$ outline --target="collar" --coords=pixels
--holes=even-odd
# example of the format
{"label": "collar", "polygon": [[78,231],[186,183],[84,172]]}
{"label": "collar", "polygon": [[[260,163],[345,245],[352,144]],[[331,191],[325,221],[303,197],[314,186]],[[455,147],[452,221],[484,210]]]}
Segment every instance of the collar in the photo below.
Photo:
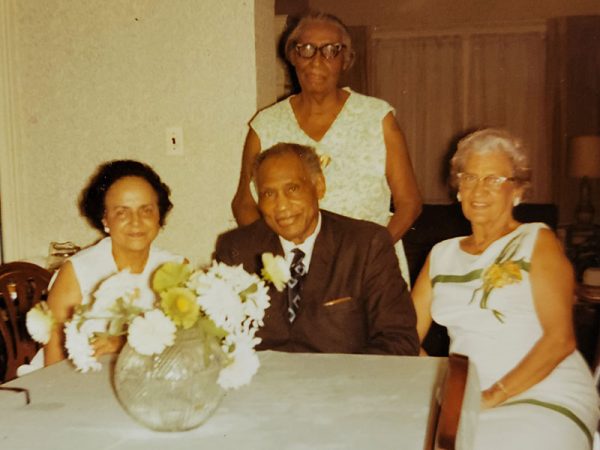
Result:
{"label": "collar", "polygon": [[321,229],[321,213],[319,210],[317,225],[313,233],[306,238],[304,242],[300,244],[296,244],[290,241],[286,240],[280,236],[278,236],[284,253],[284,257],[289,266],[290,265],[294,256],[292,252],[293,249],[298,248],[304,252],[305,256],[303,260],[304,265],[309,268],[316,239]]}

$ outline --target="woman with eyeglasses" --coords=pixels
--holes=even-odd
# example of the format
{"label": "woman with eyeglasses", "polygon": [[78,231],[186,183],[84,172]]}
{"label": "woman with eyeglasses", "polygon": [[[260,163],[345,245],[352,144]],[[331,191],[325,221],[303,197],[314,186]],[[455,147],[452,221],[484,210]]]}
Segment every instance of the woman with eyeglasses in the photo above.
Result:
{"label": "woman with eyeglasses", "polygon": [[528,185],[529,173],[525,154],[519,140],[504,130],[484,129],[471,134],[459,142],[457,151],[451,161],[451,182],[458,190],[457,196],[465,216],[471,223],[472,235],[445,240],[434,246],[416,282],[412,293],[417,313],[417,330],[422,343],[433,320],[447,327],[450,338],[450,352],[467,355],[476,368],[482,390],[481,410],[474,449],[544,449],[588,449],[599,417],[598,398],[589,369],[576,348],[572,319],[574,280],[573,270],[553,232],[543,223],[519,223],[513,216],[513,207],[519,204]]}
{"label": "woman with eyeglasses", "polygon": [[[352,65],[354,57],[351,39],[346,27],[337,17],[322,13],[312,13],[302,17],[287,39],[285,47],[286,57],[295,69],[301,91],[258,113],[251,122],[244,148],[239,186],[232,203],[232,209],[239,225],[246,225],[258,219],[259,213],[250,186],[253,161],[259,152],[281,142],[295,143],[314,147],[321,159],[327,184],[327,194],[320,204],[321,208],[351,217],[372,221],[386,226],[395,241],[404,277],[408,281],[408,269],[400,239],[420,213],[421,201],[403,135],[396,121],[392,107],[384,101],[357,93],[347,88],[338,88],[339,76]],[[395,213],[390,215],[390,197],[393,201]]]}

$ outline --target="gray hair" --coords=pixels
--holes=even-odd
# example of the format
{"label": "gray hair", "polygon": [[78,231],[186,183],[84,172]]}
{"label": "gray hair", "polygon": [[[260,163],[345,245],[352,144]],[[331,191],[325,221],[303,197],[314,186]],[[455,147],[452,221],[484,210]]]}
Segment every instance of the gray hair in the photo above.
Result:
{"label": "gray hair", "polygon": [[450,182],[452,187],[456,188],[458,184],[457,174],[463,171],[466,162],[469,157],[474,154],[485,154],[498,151],[506,155],[510,160],[515,181],[523,188],[528,188],[530,179],[530,170],[527,157],[524,149],[521,140],[516,137],[507,131],[502,129],[486,128],[474,132],[461,139],[457,146],[457,150],[450,162]]}
{"label": "gray hair", "polygon": [[258,171],[263,163],[270,158],[291,154],[296,156],[302,163],[311,177],[311,181],[314,183],[318,176],[323,176],[320,159],[313,147],[290,143],[279,143],[258,154],[254,162],[252,176],[254,182],[256,187],[256,182]]}
{"label": "gray hair", "polygon": [[342,53],[343,57],[343,70],[348,70],[354,62],[355,56],[355,52],[352,45],[352,41],[347,27],[339,18],[331,14],[321,12],[313,11],[302,16],[287,38],[285,44],[285,57],[291,64],[291,55],[299,41],[300,36],[308,24],[316,23],[323,23],[333,25],[341,32],[342,38],[342,44],[346,46]]}

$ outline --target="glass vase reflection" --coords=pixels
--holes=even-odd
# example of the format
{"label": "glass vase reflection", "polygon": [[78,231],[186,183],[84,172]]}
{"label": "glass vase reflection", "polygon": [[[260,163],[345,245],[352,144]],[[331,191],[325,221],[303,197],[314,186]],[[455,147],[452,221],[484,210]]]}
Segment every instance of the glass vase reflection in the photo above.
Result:
{"label": "glass vase reflection", "polygon": [[166,349],[159,355],[148,356],[139,354],[127,344],[120,353],[115,367],[114,382],[117,396],[123,407],[134,419],[149,428],[158,431],[184,431],[198,427],[209,418],[219,405],[224,393],[217,381],[221,367],[218,343],[214,340],[206,339],[198,326],[185,330],[178,330],[174,344]]}

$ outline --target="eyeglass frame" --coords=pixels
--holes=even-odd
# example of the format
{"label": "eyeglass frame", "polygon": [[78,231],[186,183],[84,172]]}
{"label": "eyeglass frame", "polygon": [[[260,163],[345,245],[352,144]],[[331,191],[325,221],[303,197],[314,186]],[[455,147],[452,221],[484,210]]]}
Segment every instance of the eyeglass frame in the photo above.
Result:
{"label": "eyeglass frame", "polygon": [[[332,60],[338,57],[347,47],[344,43],[336,42],[334,43],[327,43],[317,46],[316,44],[308,43],[300,44],[302,43],[296,43],[294,46],[294,50],[299,57],[308,60],[314,58],[318,51],[325,60]],[[310,56],[303,56],[300,52],[302,47],[307,48],[314,48],[314,53]],[[324,49],[332,45],[336,52],[333,56],[328,57],[324,52]]]}
{"label": "eyeglass frame", "polygon": [[[478,176],[474,174],[466,172],[460,172],[456,174],[459,188],[462,184],[462,186],[468,189],[476,187],[481,180],[483,185],[486,189],[496,190],[500,189],[503,184],[507,182],[513,182],[518,181],[518,178],[514,177],[501,176],[497,175],[492,175]],[[467,175],[472,176],[471,181],[466,181],[463,177]]]}

